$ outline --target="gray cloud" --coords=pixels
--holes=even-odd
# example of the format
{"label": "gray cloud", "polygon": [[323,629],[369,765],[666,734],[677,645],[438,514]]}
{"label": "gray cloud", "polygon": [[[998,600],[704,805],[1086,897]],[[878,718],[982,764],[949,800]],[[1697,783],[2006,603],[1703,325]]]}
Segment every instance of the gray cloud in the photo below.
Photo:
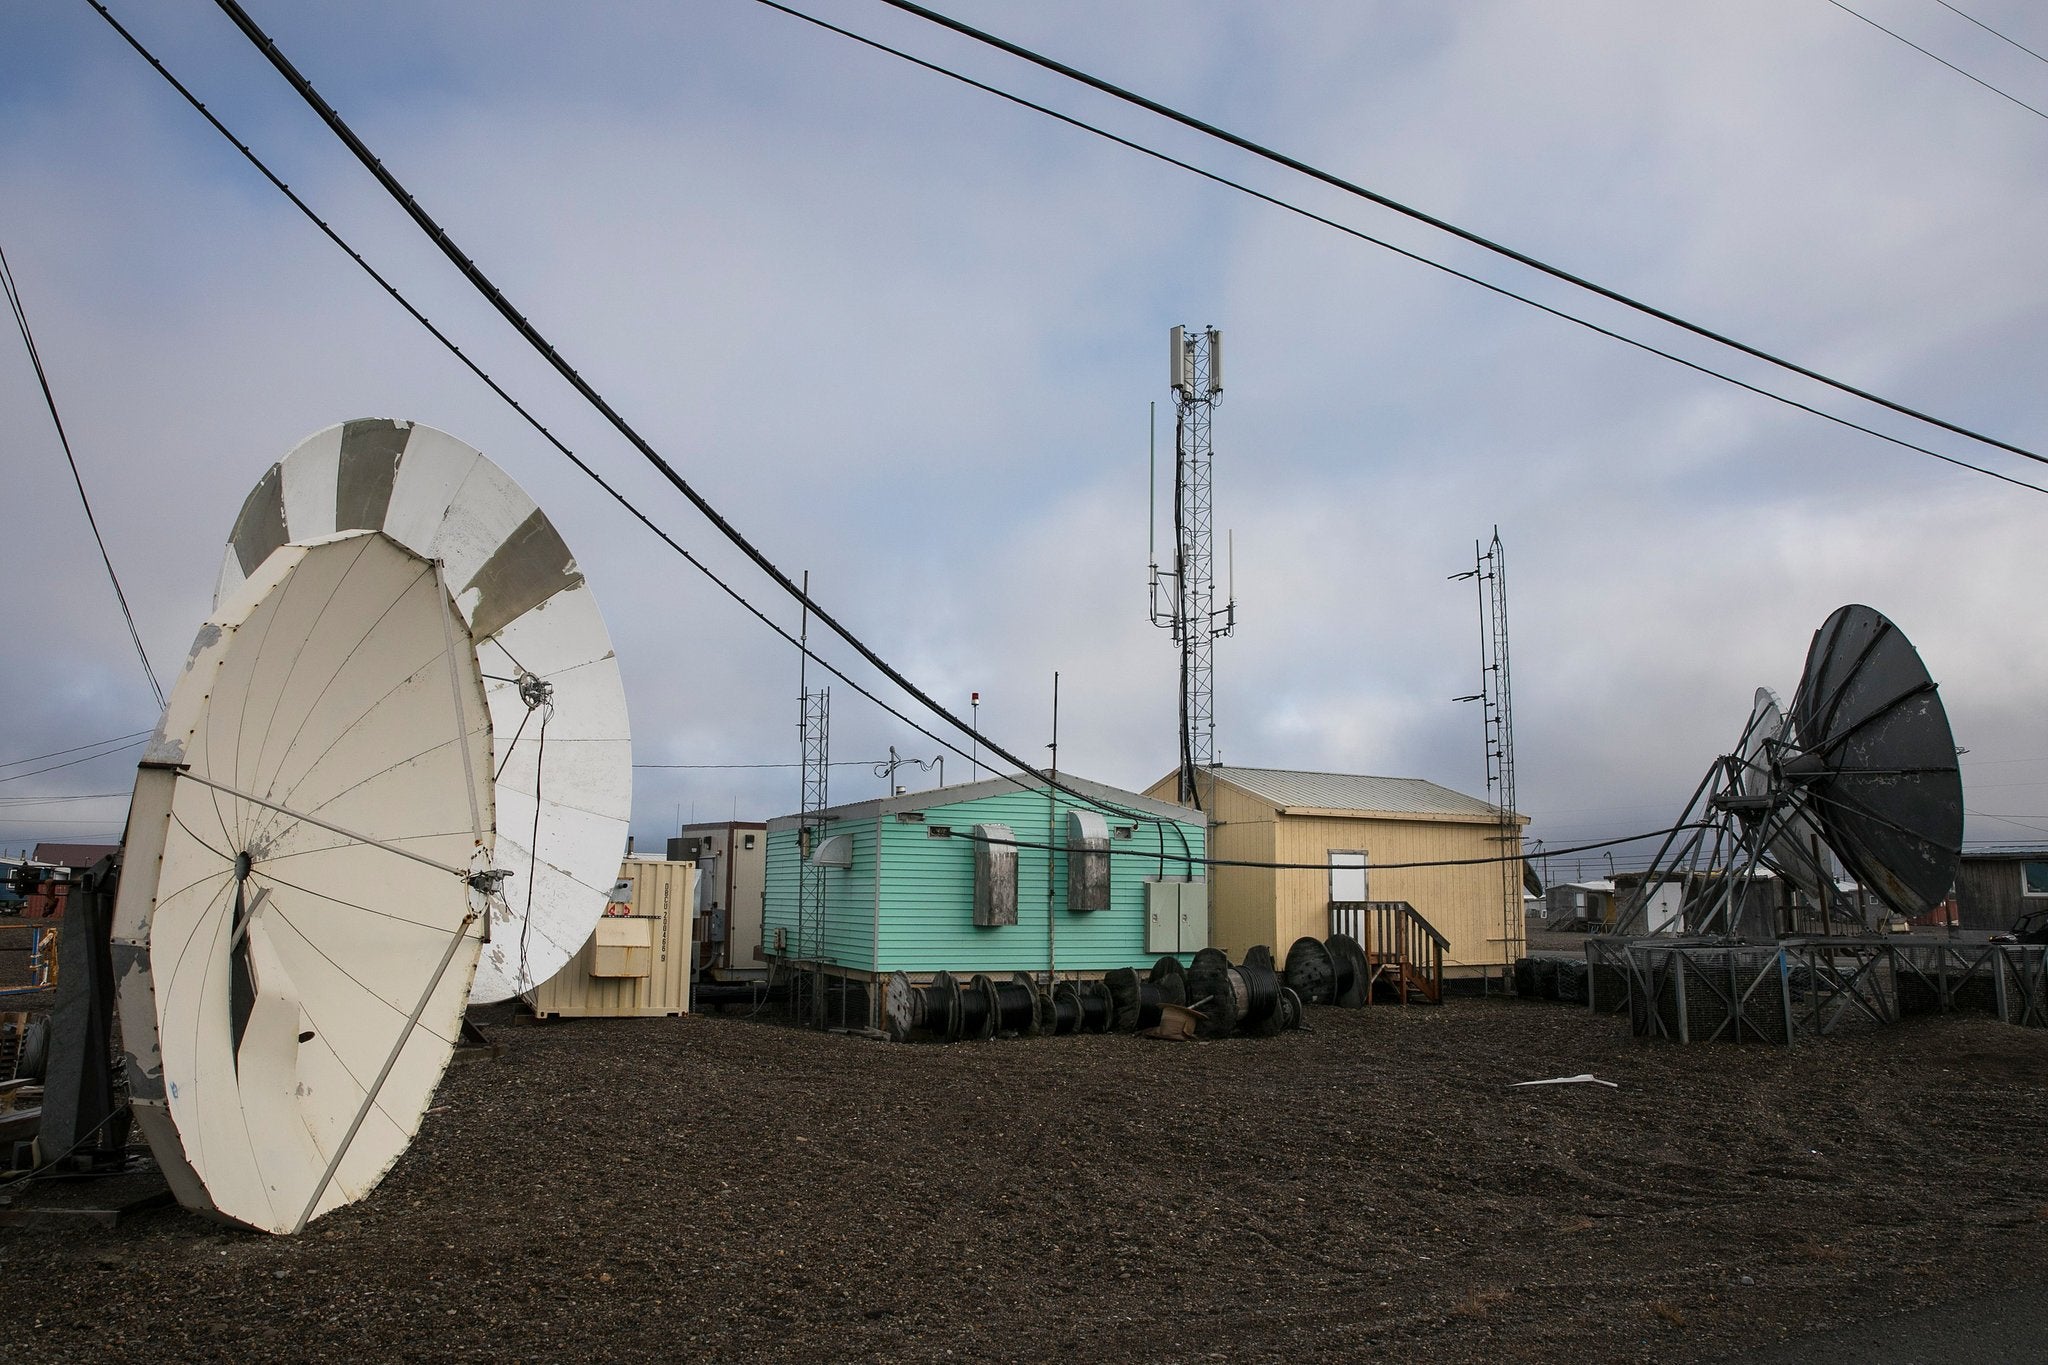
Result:
{"label": "gray cloud", "polygon": [[[2032,563],[2039,499],[1754,399],[748,5],[440,8],[258,13],[327,93],[581,368],[785,568],[813,570],[821,599],[952,705],[979,689],[989,731],[1031,757],[1049,740],[1051,672],[1062,672],[1062,766],[1136,786],[1172,765],[1173,654],[1144,618],[1145,406],[1163,393],[1164,330],[1176,321],[1225,327],[1231,383],[1216,424],[1219,525],[1236,528],[1242,632],[1217,650],[1222,751],[1231,762],[1400,772],[1479,789],[1478,717],[1448,699],[1475,688],[1478,623],[1470,586],[1446,582],[1498,522],[1510,548],[1522,802],[1551,844],[1665,821],[1744,720],[1755,685],[1791,689],[1811,630],[1849,599],[1889,611],[1923,648],[1986,787],[1971,808],[2016,817],[2048,811],[2048,734],[2032,698],[2044,663]],[[967,17],[1724,329],[2019,440],[2039,432],[2044,124],[1823,6],[1582,4],[958,8]],[[556,517],[607,609],[645,762],[794,762],[796,659],[558,460],[259,182],[86,12],[11,10],[0,22],[0,228],[158,668],[175,663],[207,605],[219,543],[248,483],[307,431],[359,414],[403,415],[448,428],[499,458]],[[789,627],[796,615],[504,332],[235,36],[209,14],[181,23],[138,7],[132,19],[214,107],[572,445]],[[0,757],[25,755],[147,725],[147,702],[19,352],[0,366],[13,520],[6,616],[16,664],[0,685]],[[1614,323],[1621,314],[864,4],[819,11],[1075,109],[1339,218]],[[678,815],[777,815],[797,803],[793,770],[642,772],[635,829],[653,839]],[[834,753],[849,759],[937,747],[834,684]],[[1921,36],[2014,89],[2048,85],[1956,24]],[[80,828],[0,822],[5,844],[118,822],[119,802],[36,813]],[[15,785],[55,796],[124,785],[113,761]],[[872,773],[843,768],[834,795],[880,791]],[[1984,18],[2024,34],[2030,10],[1986,4]],[[2024,827],[1973,819],[1973,838],[2028,838]]]}

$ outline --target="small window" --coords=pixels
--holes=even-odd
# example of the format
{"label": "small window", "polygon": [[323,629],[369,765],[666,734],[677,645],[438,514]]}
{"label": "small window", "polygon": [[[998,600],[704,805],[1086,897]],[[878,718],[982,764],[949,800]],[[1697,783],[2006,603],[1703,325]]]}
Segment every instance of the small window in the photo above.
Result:
{"label": "small window", "polygon": [[1119,840],[1129,840],[1134,838],[1136,830],[1134,825],[1117,825],[1112,828],[1112,837]]}
{"label": "small window", "polygon": [[2021,864],[2023,895],[2029,897],[2048,897],[2048,861],[2026,861]]}
{"label": "small window", "polygon": [[755,835],[751,833],[744,834],[744,841],[743,845],[744,849],[751,850],[755,848]]}
{"label": "small window", "polygon": [[951,836],[953,832],[951,826],[939,824],[932,824],[927,826],[927,833],[929,838],[946,838]]}

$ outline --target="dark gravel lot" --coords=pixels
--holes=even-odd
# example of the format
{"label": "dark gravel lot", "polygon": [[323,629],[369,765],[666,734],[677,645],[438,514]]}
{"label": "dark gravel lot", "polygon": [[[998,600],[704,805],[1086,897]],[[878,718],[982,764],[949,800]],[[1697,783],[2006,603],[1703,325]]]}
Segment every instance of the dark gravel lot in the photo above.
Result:
{"label": "dark gravel lot", "polygon": [[[720,1017],[537,1024],[485,1011],[509,1055],[452,1068],[417,1143],[373,1196],[290,1239],[239,1233],[166,1208],[102,1233],[0,1227],[0,1360],[869,1358],[1305,1359],[1367,1354],[1437,1361],[1707,1359],[1815,1328],[2048,1280],[2048,1187],[2036,1151],[2048,1114],[2048,1035],[1977,1017],[1943,1017],[1790,1050],[1638,1044],[1618,1021],[1555,1005],[1460,999],[1440,1009],[1314,1010],[1314,1031],[1268,1040],[1170,1046],[1116,1035],[907,1048]],[[43,1182],[22,1200],[108,1199],[107,1186]],[[1621,1085],[1506,1089],[1510,1081],[1588,1071]]]}

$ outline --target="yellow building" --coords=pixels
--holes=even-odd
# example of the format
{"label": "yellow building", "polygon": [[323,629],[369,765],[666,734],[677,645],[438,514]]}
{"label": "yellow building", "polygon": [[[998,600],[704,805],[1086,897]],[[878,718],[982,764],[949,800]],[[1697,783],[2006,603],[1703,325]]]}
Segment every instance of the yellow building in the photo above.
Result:
{"label": "yellow building", "polygon": [[[1519,833],[1529,817],[1518,815],[1516,843],[1504,850],[1499,812],[1493,805],[1421,779],[1218,766],[1199,773],[1200,803],[1210,816],[1210,856],[1217,860],[1312,865],[1293,869],[1217,866],[1211,868],[1211,941],[1236,959],[1255,944],[1269,944],[1280,957],[1297,938],[1330,935],[1333,903],[1406,901],[1449,942],[1443,953],[1445,977],[1495,975],[1523,955],[1522,864],[1476,861],[1460,866],[1403,867],[1399,864],[1486,860],[1519,850]],[[1152,785],[1146,795],[1170,801],[1178,796],[1177,772]]]}

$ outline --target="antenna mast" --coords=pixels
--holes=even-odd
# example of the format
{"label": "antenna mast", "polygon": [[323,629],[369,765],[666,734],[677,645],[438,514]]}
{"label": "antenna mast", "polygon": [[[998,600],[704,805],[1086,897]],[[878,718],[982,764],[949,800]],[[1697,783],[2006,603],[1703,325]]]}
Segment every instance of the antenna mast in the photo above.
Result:
{"label": "antenna mast", "polygon": [[1475,569],[1452,577],[1475,580],[1478,593],[1481,631],[1482,692],[1459,700],[1478,700],[1482,703],[1487,793],[1498,814],[1501,879],[1501,934],[1504,984],[1522,950],[1525,933],[1521,902],[1523,883],[1520,822],[1517,814],[1505,549],[1496,525],[1490,544],[1483,548],[1475,541]]}
{"label": "antenna mast", "polygon": [[1235,631],[1234,592],[1217,608],[1213,556],[1211,416],[1222,392],[1220,331],[1211,327],[1198,332],[1178,325],[1170,332],[1170,378],[1176,410],[1176,464],[1173,509],[1175,536],[1173,565],[1162,574],[1155,556],[1150,566],[1150,613],[1153,624],[1169,629],[1180,652],[1179,801],[1200,807],[1195,774],[1216,763],[1213,691],[1213,643]]}
{"label": "antenna mast", "polygon": [[[813,852],[825,835],[825,824],[817,815],[828,805],[829,749],[829,688],[812,693],[807,686],[808,610],[806,606],[800,633],[800,733],[802,753],[802,797],[798,850],[798,896],[795,964],[799,974],[791,996],[796,1014],[822,1028],[826,1026],[825,979],[821,967],[825,926],[825,873],[810,860]],[[804,575],[804,592],[808,599],[808,571]]]}

